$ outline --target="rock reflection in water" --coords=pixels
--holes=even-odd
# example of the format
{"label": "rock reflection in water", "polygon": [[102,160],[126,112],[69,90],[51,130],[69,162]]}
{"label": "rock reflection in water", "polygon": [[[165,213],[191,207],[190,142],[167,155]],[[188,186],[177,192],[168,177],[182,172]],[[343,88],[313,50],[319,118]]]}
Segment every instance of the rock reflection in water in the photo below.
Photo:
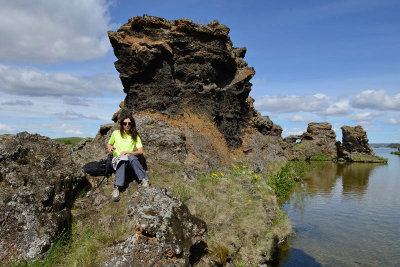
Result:
{"label": "rock reflection in water", "polygon": [[[270,262],[269,266],[275,267],[298,266],[303,266],[318,267],[323,266],[318,262],[317,262],[315,258],[308,254],[304,252],[304,250],[293,248],[291,248],[289,240],[287,240],[281,244],[279,248],[276,252],[275,259],[274,261]],[[289,257],[291,259],[289,262]]]}
{"label": "rock reflection in water", "polygon": [[326,164],[317,168],[305,178],[305,182],[307,186],[307,193],[311,195],[320,194],[324,195],[325,194],[330,194],[336,183],[338,176],[337,174],[338,164],[332,163],[326,163]]}
{"label": "rock reflection in water", "polygon": [[342,184],[343,192],[342,190],[343,195],[350,195],[348,194],[359,196],[363,196],[367,189],[369,180],[371,173],[376,167],[381,166],[380,164],[351,163],[346,163],[344,164],[338,164],[337,175],[342,177]]}
{"label": "rock reflection in water", "polygon": [[400,210],[400,180],[398,174],[400,170],[400,158],[391,156],[388,151],[380,151],[380,156],[389,158],[389,164],[363,163],[329,163],[316,167],[303,183],[299,183],[295,191],[282,207],[288,214],[294,229],[294,234],[290,236],[286,245],[282,244],[278,253],[280,261],[279,266],[311,266],[317,264],[325,266],[397,266],[400,261],[400,214],[396,211]]}
{"label": "rock reflection in water", "polygon": [[379,164],[351,163],[327,163],[326,165],[316,168],[311,174],[306,177],[305,182],[307,186],[307,194],[314,195],[329,196],[333,188],[339,183],[338,179],[342,178],[342,193],[346,195],[350,194],[358,196],[362,196],[365,192],[367,190],[369,178],[374,169],[383,165]]}

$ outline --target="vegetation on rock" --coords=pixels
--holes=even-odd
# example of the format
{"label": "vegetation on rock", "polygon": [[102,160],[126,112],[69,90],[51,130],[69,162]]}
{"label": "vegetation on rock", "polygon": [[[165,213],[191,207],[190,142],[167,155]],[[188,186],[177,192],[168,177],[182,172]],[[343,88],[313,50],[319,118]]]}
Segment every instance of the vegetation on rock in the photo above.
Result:
{"label": "vegetation on rock", "polygon": [[56,138],[53,140],[57,142],[57,143],[66,145],[70,147],[73,147],[80,142],[83,138],[79,137],[66,137],[64,138]]}
{"label": "vegetation on rock", "polygon": [[387,163],[388,160],[389,159],[374,155],[370,155],[359,153],[351,153],[349,156],[350,161],[355,162],[374,163]]}
{"label": "vegetation on rock", "polygon": [[319,154],[312,156],[310,160],[313,161],[330,161],[331,159],[330,157],[326,155],[321,153],[322,154]]}

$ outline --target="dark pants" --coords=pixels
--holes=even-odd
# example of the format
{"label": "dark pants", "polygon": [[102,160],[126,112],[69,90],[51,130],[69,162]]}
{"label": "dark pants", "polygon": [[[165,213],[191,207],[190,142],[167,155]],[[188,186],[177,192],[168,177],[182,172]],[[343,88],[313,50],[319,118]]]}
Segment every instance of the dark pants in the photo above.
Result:
{"label": "dark pants", "polygon": [[130,172],[128,172],[130,167],[133,171],[139,181],[140,182],[144,179],[148,179],[149,177],[145,170],[144,170],[137,157],[133,155],[129,155],[128,157],[128,161],[120,161],[117,167],[115,176],[114,185],[119,186],[125,186],[126,179],[126,175]]}

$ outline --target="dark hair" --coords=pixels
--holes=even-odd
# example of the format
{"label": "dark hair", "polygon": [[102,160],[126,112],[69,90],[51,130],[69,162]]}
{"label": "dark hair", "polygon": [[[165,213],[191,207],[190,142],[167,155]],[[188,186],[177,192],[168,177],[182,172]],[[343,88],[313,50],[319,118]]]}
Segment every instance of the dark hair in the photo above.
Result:
{"label": "dark hair", "polygon": [[133,141],[136,141],[138,133],[136,128],[136,124],[134,119],[132,115],[131,114],[127,114],[123,116],[122,115],[120,122],[120,132],[122,137],[125,134],[124,129],[124,125],[123,127],[124,120],[129,119],[130,119],[131,123],[131,127],[129,131],[129,133],[131,136]]}

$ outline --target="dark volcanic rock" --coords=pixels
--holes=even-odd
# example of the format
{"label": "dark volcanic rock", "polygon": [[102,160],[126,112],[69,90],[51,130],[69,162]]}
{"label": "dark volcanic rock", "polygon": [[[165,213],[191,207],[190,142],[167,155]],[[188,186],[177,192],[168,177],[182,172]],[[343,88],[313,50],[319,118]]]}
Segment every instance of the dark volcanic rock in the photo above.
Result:
{"label": "dark volcanic rock", "polygon": [[[285,139],[288,145],[286,150],[290,159],[299,159],[312,160],[316,157],[319,159],[329,160],[337,158],[337,147],[336,134],[332,129],[332,125],[327,122],[317,123],[313,122],[308,125],[307,131],[300,136],[291,136]],[[297,139],[301,137],[301,141],[298,143],[296,143]]]}
{"label": "dark volcanic rock", "polygon": [[23,132],[16,135],[12,135],[0,138],[0,260],[0,264],[10,260],[15,261],[30,260],[49,249],[54,241],[65,228],[69,227],[71,219],[70,208],[76,194],[85,184],[84,176],[80,167],[73,163],[70,148],[59,144],[48,138]]}
{"label": "dark volcanic rock", "polygon": [[262,116],[258,114],[253,119],[253,124],[257,131],[251,130],[251,128],[247,128],[248,132],[244,138],[243,149],[250,168],[257,172],[268,172],[268,163],[282,161],[286,161],[286,156],[282,147],[283,141],[281,136],[282,128],[271,121],[268,116]]}
{"label": "dark volcanic rock", "polygon": [[[367,135],[363,128],[359,125],[354,127],[346,126],[341,127],[342,131],[342,143],[339,149],[339,153],[340,157],[342,157],[347,160],[354,161],[360,161],[356,159],[363,155],[369,155],[374,156],[375,154],[369,145]],[[364,160],[359,159],[362,161]]]}
{"label": "dark volcanic rock", "polygon": [[214,21],[206,25],[196,24],[187,19],[181,19],[173,21],[144,15],[143,17],[133,17],[116,32],[109,31],[109,38],[118,59],[115,63],[116,68],[119,72],[126,96],[123,106],[127,109],[135,111],[148,110],[158,112],[167,112],[171,114],[180,114],[184,112],[190,112],[196,114],[204,114],[215,123],[220,131],[225,137],[229,145],[235,147],[241,145],[241,129],[247,127],[255,113],[249,93],[251,89],[250,79],[254,76],[255,72],[243,59],[246,52],[246,48],[234,48],[229,37],[229,28]]}
{"label": "dark volcanic rock", "polygon": [[[182,163],[185,166],[184,171],[186,177],[191,179],[195,177],[196,173],[205,172],[226,163],[229,156],[229,152],[222,135],[216,128],[214,124],[208,123],[201,121],[193,116],[190,118],[178,118],[175,120],[171,120],[168,115],[156,114],[151,115],[134,115],[138,131],[143,144],[146,160],[150,169],[156,164],[164,162]],[[118,129],[118,124],[108,124],[102,126],[94,139],[89,138],[83,140],[73,148],[73,160],[82,166],[89,161],[96,161],[107,157],[106,149],[106,145],[111,135],[112,131]]]}
{"label": "dark volcanic rock", "polygon": [[187,207],[181,202],[174,197],[164,188],[142,188],[135,192],[128,204],[127,211],[130,223],[137,230],[129,236],[129,237],[113,247],[109,248],[110,259],[105,264],[105,266],[187,266],[191,263],[195,263],[199,256],[205,253],[205,245],[204,241],[206,230],[206,224],[202,221],[191,215]]}
{"label": "dark volcanic rock", "polygon": [[354,127],[346,126],[341,127],[342,131],[342,147],[344,151],[351,152],[357,152],[365,154],[374,155],[374,153],[370,146],[369,147],[367,135],[363,128],[359,125]]}

